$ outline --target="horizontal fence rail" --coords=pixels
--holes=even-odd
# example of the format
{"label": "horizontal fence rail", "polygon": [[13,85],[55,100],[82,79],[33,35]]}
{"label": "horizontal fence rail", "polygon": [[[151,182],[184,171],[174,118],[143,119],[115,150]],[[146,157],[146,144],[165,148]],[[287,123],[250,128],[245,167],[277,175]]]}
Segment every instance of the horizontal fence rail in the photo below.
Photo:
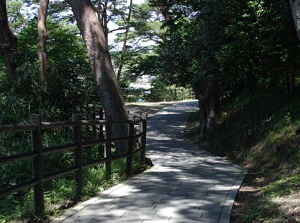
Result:
{"label": "horizontal fence rail", "polygon": [[[40,115],[31,115],[31,124],[15,125],[0,125],[0,133],[31,132],[31,151],[25,153],[2,157],[0,157],[0,166],[26,160],[32,160],[32,179],[14,186],[0,190],[0,198],[25,189],[34,187],[34,202],[36,214],[40,215],[44,213],[44,188],[43,183],[56,178],[64,176],[74,172],[76,185],[76,193],[75,202],[82,196],[83,182],[83,168],[93,167],[99,164],[104,164],[107,177],[111,177],[112,161],[117,159],[126,158],[126,174],[130,174],[132,170],[132,159],[134,154],[140,153],[140,163],[145,164],[146,137],[147,123],[147,115],[133,116],[132,120],[117,121],[97,120],[82,120],[82,115],[76,114],[72,116],[72,121],[58,122],[42,122]],[[74,151],[74,166],[46,174],[44,170],[43,160],[43,156],[57,153],[66,151]],[[43,146],[42,138],[44,130],[53,129],[56,128],[72,128],[73,132],[73,142],[68,144],[57,146],[47,147]],[[101,145],[104,147],[104,157],[97,159],[83,162],[82,150],[87,148]],[[81,138],[85,127],[91,127],[93,131],[99,130],[101,136],[99,139],[86,141]],[[127,153],[116,155],[112,155],[112,144],[127,141]],[[126,125],[128,129],[128,135],[123,137],[114,137],[112,129],[114,125]],[[101,108],[100,119],[104,117],[103,111]]]}

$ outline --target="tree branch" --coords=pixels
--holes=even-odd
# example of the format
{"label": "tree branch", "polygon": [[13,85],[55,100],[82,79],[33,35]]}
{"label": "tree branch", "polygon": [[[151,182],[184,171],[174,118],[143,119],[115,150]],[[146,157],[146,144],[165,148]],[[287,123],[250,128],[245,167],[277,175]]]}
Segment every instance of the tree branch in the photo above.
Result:
{"label": "tree branch", "polygon": [[124,38],[123,47],[121,55],[119,67],[117,77],[118,80],[120,80],[123,64],[126,48],[127,39],[130,26],[130,20],[132,8],[132,0],[130,0],[129,9],[128,17],[127,19],[126,30]]}
{"label": "tree branch", "polygon": [[119,27],[121,28],[117,28],[109,31],[108,33],[110,33],[121,30],[126,30],[126,27]]}

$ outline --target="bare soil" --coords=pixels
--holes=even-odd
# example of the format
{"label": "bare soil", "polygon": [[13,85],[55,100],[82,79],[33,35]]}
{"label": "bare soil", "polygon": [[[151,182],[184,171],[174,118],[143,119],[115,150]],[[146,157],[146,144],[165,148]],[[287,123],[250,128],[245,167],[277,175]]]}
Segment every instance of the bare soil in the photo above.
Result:
{"label": "bare soil", "polygon": [[254,171],[256,170],[249,170],[249,172],[246,176],[237,194],[233,207],[231,214],[231,218],[230,222],[233,223],[244,223],[243,217],[245,213],[247,213],[248,208],[256,201],[257,197],[261,196],[261,190],[262,186],[266,184],[266,183],[263,177],[262,178],[262,173],[256,172]]}

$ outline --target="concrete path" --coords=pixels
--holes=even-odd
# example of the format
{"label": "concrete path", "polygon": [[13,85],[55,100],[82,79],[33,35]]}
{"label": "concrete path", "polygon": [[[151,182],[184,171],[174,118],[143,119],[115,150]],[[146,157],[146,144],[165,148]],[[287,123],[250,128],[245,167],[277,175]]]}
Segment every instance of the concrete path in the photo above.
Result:
{"label": "concrete path", "polygon": [[230,214],[236,193],[246,173],[245,170],[222,159],[212,155],[184,141],[182,133],[191,110],[197,105],[195,101],[177,103],[160,111],[157,115],[149,120],[148,124],[147,147],[147,156],[151,158],[155,166],[149,170],[123,183],[111,188],[100,195],[78,205],[53,222],[59,222],[70,223],[76,222],[81,223],[98,223],[102,222],[109,223],[123,223],[127,222],[136,223],[226,223],[230,222]]}

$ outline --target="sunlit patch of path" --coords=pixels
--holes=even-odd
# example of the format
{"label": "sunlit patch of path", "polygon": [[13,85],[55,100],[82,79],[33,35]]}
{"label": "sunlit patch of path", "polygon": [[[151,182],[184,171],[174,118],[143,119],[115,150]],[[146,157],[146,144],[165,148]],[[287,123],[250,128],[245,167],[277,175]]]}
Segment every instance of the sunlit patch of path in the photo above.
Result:
{"label": "sunlit patch of path", "polygon": [[92,222],[119,223],[131,222],[136,223],[230,223],[230,214],[236,193],[246,173],[245,170],[219,157],[214,156],[184,141],[182,133],[191,110],[197,105],[196,101],[189,101],[187,102],[180,102],[166,108],[161,111],[154,117],[149,120],[148,124],[147,147],[147,156],[151,158],[154,164],[153,168],[123,183],[111,188],[100,195],[78,205],[53,222],[69,223],[73,222],[84,223]]}

